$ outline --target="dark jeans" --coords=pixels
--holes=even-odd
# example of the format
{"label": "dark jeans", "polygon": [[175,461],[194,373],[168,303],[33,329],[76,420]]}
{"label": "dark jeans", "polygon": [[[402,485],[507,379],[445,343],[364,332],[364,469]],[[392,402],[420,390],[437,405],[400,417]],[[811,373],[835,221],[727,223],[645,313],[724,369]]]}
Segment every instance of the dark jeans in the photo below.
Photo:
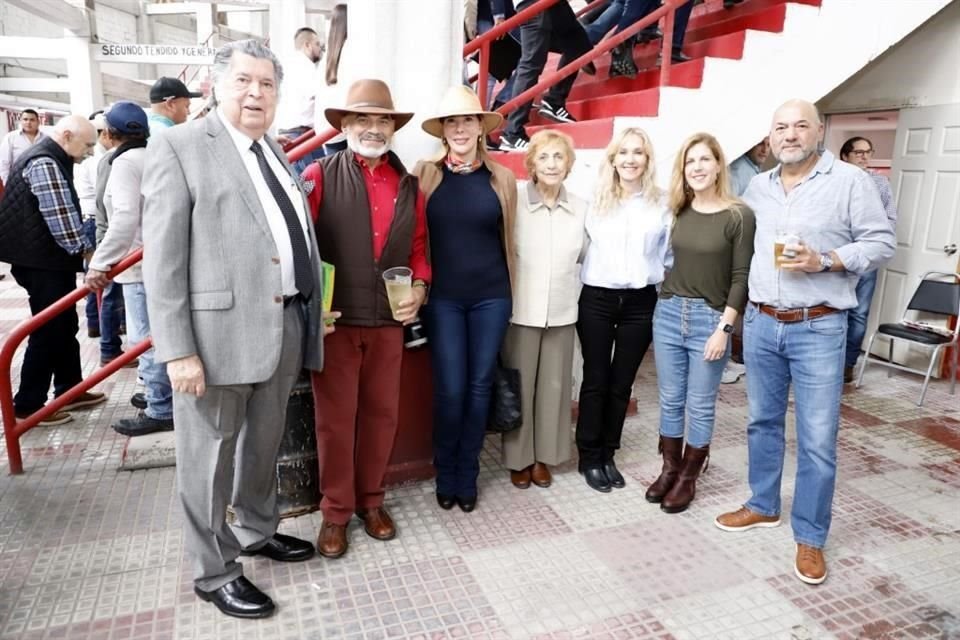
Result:
{"label": "dark jeans", "polygon": [[631,392],[638,369],[653,338],[652,319],[657,300],[657,293],[654,285],[640,289],[607,289],[585,285],[580,295],[577,328],[584,362],[576,434],[581,466],[586,467],[599,465],[608,460],[612,460],[619,445]]}
{"label": "dark jeans", "polygon": [[469,303],[432,299],[424,309],[424,319],[429,333],[433,378],[434,411],[433,442],[438,493],[468,497],[477,496],[477,479],[479,472],[479,456],[482,450],[490,401],[494,370],[512,310],[512,302],[508,297]]}
{"label": "dark jeans", "polygon": [[[315,160],[325,156],[326,154],[322,145],[293,163],[293,168],[298,176]],[[282,130],[280,133],[288,137],[292,140],[297,138],[311,129],[308,127],[304,126],[293,129]]]}
{"label": "dark jeans", "polygon": [[[124,309],[122,287],[111,282],[103,291],[100,310],[98,310],[96,294],[92,292],[87,296],[85,310],[88,329],[98,327],[101,335],[100,342],[100,356],[102,360],[107,360],[117,357],[121,352],[122,341],[120,337],[120,327],[123,323]],[[96,245],[96,220],[88,219],[83,221],[83,232],[92,244]]]}
{"label": "dark jeans", "polygon": [[[61,395],[82,380],[79,344],[76,338],[79,326],[79,318],[75,307],[71,307],[57,316],[30,335],[21,368],[20,387],[14,399],[15,409],[19,412],[33,413],[46,403],[52,376],[56,396]],[[11,272],[18,284],[27,290],[31,312],[34,316],[76,288],[76,273],[32,268],[14,265]]]}
{"label": "dark jeans", "polygon": [[[562,53],[559,63],[560,68],[584,54],[592,48],[584,30],[567,2],[559,2],[520,26],[521,57],[516,70],[511,94],[514,98],[537,84],[545,66],[549,51]],[[522,105],[508,115],[506,133],[512,136],[526,136],[524,126],[528,120],[532,101]],[[577,77],[575,72],[550,88],[544,98],[553,107],[563,106]],[[518,12],[528,7],[535,0],[525,0],[516,7]]]}
{"label": "dark jeans", "polygon": [[[624,30],[659,8],[662,0],[626,0],[621,18],[617,26],[617,32]],[[694,4],[693,0],[690,0],[677,9],[675,13],[673,37],[672,45],[674,50],[682,50],[685,33]]]}

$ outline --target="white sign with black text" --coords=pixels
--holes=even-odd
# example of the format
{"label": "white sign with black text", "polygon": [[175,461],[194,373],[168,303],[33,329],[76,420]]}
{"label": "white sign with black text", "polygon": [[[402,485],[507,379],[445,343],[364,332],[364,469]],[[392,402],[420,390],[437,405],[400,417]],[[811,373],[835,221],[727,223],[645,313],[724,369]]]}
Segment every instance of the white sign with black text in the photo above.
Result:
{"label": "white sign with black text", "polygon": [[184,64],[205,65],[212,64],[216,52],[215,48],[202,45],[182,45],[130,44],[113,44],[101,43],[91,45],[94,51],[93,58],[100,62],[144,63],[151,64]]}

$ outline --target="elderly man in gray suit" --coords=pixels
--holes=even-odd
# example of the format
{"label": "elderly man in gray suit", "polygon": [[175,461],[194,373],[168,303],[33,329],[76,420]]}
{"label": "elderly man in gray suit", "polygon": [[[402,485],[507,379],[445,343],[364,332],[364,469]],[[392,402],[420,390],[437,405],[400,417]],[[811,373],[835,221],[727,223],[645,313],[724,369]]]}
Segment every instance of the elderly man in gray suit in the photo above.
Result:
{"label": "elderly man in gray suit", "polygon": [[151,144],[145,169],[143,226],[144,256],[143,272],[157,360],[166,363],[174,394],[178,488],[183,507],[186,544],[194,559],[195,593],[228,615],[246,618],[267,617],[276,609],[273,601],[245,578],[237,555],[263,555],[279,561],[303,561],[314,555],[311,543],[278,533],[275,466],[289,395],[302,368],[319,371],[322,365],[321,265],[315,236],[300,186],[278,145],[265,135],[274,118],[283,71],[274,53],[259,43],[249,40],[230,43],[217,52],[212,70],[219,107],[203,119],[167,131]]}

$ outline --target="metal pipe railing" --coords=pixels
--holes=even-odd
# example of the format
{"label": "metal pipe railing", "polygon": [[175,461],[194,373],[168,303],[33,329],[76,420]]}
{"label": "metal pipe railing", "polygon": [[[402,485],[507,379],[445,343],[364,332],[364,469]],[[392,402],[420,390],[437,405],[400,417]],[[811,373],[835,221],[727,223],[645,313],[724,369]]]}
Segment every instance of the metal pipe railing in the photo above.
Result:
{"label": "metal pipe railing", "polygon": [[[13,400],[11,368],[14,355],[18,347],[31,333],[74,305],[92,291],[86,286],[81,286],[32,317],[18,324],[6,338],[0,351],[0,414],[2,418],[10,474],[23,474],[22,456],[19,438],[28,431],[38,425],[40,421],[56,412],[136,358],[153,346],[149,338],[130,348],[121,355],[31,415],[21,420],[17,420]],[[107,275],[111,279],[139,262],[142,257],[142,249],[138,249],[121,260]]]}

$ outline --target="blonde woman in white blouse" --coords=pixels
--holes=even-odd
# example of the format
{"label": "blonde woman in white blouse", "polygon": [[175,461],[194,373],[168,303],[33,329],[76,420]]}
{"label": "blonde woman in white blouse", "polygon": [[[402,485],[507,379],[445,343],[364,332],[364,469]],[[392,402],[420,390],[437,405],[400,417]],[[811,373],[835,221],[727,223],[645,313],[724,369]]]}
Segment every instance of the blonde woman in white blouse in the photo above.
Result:
{"label": "blonde woman in white blouse", "polygon": [[516,251],[512,316],[503,347],[504,365],[520,370],[523,420],[521,427],[503,435],[503,456],[514,486],[525,490],[532,483],[545,488],[553,482],[549,466],[561,464],[570,458],[571,394],[579,267],[585,242],[584,228],[587,206],[585,201],[567,192],[563,184],[573,165],[575,156],[572,141],[566,134],[545,129],[532,136],[524,159],[530,181],[519,186],[515,231]]}
{"label": "blonde woman in white blouse", "polygon": [[671,214],[664,197],[655,185],[653,148],[646,133],[638,128],[629,128],[617,134],[607,147],[598,182],[597,195],[585,222],[589,243],[581,273],[583,288],[580,296],[577,328],[584,360],[576,436],[580,459],[580,470],[591,488],[605,493],[626,484],[615,464],[614,457],[619,447],[625,415],[637,370],[652,340],[652,318],[657,299],[656,286],[663,281],[669,258],[669,234]]}

